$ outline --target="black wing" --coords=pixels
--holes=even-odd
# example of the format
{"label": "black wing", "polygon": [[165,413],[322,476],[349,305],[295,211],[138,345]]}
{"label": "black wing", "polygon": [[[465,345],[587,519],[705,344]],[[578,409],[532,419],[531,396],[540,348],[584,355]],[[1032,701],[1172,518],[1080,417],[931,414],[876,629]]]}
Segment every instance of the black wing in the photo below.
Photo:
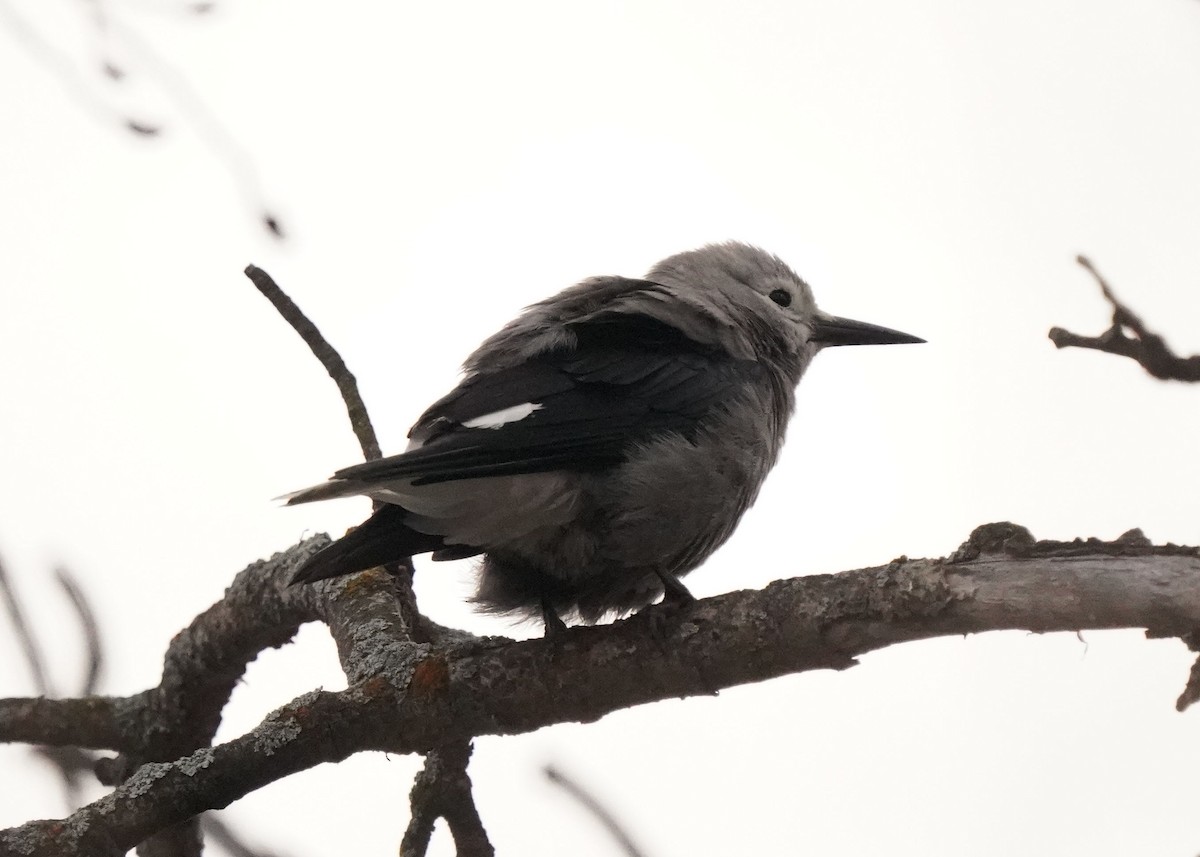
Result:
{"label": "black wing", "polygon": [[424,445],[403,454],[347,468],[334,475],[338,479],[375,483],[410,477],[417,484],[561,469],[588,470],[617,464],[636,443],[673,431],[689,437],[705,414],[763,371],[759,365],[699,345],[669,326],[644,316],[614,315],[577,325],[578,346],[549,353],[515,367],[472,375],[430,408],[414,426],[414,434],[425,437]]}

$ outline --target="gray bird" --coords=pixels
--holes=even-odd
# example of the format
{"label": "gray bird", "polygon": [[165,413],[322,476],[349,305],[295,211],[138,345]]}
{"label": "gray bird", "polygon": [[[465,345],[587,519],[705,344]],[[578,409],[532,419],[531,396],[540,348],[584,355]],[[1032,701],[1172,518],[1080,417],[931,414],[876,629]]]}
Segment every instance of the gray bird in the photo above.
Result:
{"label": "gray bird", "polygon": [[825,346],[924,342],[906,333],[826,314],[817,308],[809,286],[780,259],[753,246],[729,241],[672,256],[654,266],[644,279],[594,277],[534,305],[487,340],[466,360],[462,382],[419,417],[405,453],[341,469],[328,482],[287,496],[289,504],[366,494],[383,504],[367,521],[305,562],[291,582],[305,584],[432,552],[434,561],[483,555],[475,601],[487,613],[543,617],[548,631],[562,626],[564,616],[589,622],[641,608],[664,594],[676,600],[691,600],[679,578],[699,565],[730,536],[778,457],[799,380],[815,354]]}

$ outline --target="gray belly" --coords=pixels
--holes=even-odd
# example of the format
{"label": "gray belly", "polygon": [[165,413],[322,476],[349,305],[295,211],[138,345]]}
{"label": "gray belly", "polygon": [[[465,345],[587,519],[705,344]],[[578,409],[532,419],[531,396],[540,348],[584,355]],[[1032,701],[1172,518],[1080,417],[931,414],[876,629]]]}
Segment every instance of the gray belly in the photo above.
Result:
{"label": "gray belly", "polygon": [[[476,601],[483,609],[498,613],[523,612],[536,615],[545,607],[593,621],[609,613],[626,613],[654,601],[662,591],[658,573],[681,576],[698,566],[731,535],[744,512],[753,502],[778,453],[773,434],[757,433],[739,438],[721,433],[722,443],[706,442],[703,434],[695,444],[675,435],[647,443],[619,467],[596,474],[570,474],[578,480],[579,500],[569,521],[527,533],[524,537],[488,551],[482,567]],[[721,432],[726,428],[718,425],[711,430]]]}

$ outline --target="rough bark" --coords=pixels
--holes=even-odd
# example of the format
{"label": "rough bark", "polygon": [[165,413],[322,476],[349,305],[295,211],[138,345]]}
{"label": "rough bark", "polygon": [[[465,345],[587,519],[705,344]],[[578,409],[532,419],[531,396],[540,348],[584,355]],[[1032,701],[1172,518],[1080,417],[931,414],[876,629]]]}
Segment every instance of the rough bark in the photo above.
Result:
{"label": "rough bark", "polygon": [[[241,572],[224,598],[171,643],[161,686],[131,697],[78,700],[0,699],[0,740],[106,748],[149,759],[109,795],[59,821],[35,821],[0,833],[1,855],[119,855],[155,834],[294,772],[367,750],[427,754],[484,735],[518,734],[563,721],[591,722],[615,710],[662,699],[713,693],[724,688],[807,670],[848,668],[863,653],[910,640],[1006,629],[1041,632],[1143,627],[1152,636],[1177,636],[1190,643],[1200,623],[1200,551],[1193,547],[1153,546],[1136,530],[1114,541],[1038,542],[1021,526],[996,524],[979,528],[951,557],[896,560],[878,567],[778,581],[761,590],[729,593],[682,608],[658,606],[608,626],[575,628],[554,639],[523,641],[476,637],[431,627],[426,641],[414,642],[391,576],[380,570],[298,591],[282,585],[293,566],[322,542],[316,538]],[[161,759],[167,750],[208,737],[215,700],[258,650],[281,642],[304,619],[319,617],[331,626],[351,686],[341,693],[308,692],[272,713],[255,730],[220,746],[183,750],[172,760]],[[179,704],[164,704],[164,688],[179,688],[202,667],[216,677],[186,698],[206,719],[200,732],[177,721]],[[1190,685],[1179,701],[1184,706],[1197,692]]]}

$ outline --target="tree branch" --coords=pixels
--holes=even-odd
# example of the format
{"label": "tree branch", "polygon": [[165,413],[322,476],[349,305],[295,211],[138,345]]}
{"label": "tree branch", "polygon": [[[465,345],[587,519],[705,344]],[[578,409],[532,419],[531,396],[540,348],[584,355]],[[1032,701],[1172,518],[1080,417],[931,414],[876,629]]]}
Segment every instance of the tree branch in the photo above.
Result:
{"label": "tree branch", "polygon": [[301,337],[338,386],[354,431],[366,460],[377,460],[382,454],[364,403],[358,390],[356,379],[338,353],[288,295],[284,293],[267,272],[251,263],[243,272]]}
{"label": "tree branch", "polygon": [[[419,650],[413,641],[428,642],[440,636],[439,629],[420,614],[412,587],[414,569],[410,557],[388,569],[391,578],[382,579],[379,575],[361,575],[350,585],[331,590],[336,596],[322,602],[327,609],[322,615],[338,645],[339,655],[349,681],[379,673],[381,664],[371,657],[363,658],[360,643],[363,632],[374,634],[381,626],[391,630],[395,645],[385,654],[392,667],[408,671]],[[494,852],[476,810],[466,769],[471,750],[469,742],[460,741],[430,751],[411,791],[412,817],[401,846],[401,855],[424,857],[437,817],[445,818],[455,840],[459,857],[490,857]],[[266,272],[251,264],[244,272],[302,338],[337,385],[366,460],[375,460],[382,456],[372,424],[352,373],[334,348]]]}
{"label": "tree branch", "polygon": [[1151,375],[1161,380],[1200,381],[1200,354],[1184,358],[1174,354],[1161,336],[1149,330],[1138,315],[1116,298],[1109,285],[1087,257],[1080,255],[1076,261],[1093,275],[1105,297],[1113,307],[1113,325],[1100,336],[1090,337],[1076,334],[1059,327],[1052,328],[1048,335],[1057,348],[1076,347],[1100,351],[1133,359]]}
{"label": "tree branch", "polygon": [[436,820],[444,817],[454,840],[458,857],[491,857],[495,853],[484,828],[474,801],[467,767],[472,749],[469,742],[459,741],[434,749],[427,754],[424,768],[417,776],[410,794],[411,820],[400,845],[400,857],[425,857]]}
{"label": "tree branch", "polygon": [[[609,626],[573,628],[558,640],[507,641],[490,639],[415,644],[397,623],[373,622],[373,631],[360,630],[352,643],[355,683],[339,694],[312,692],[282,707],[247,735],[177,760],[145,765],[113,793],[60,822],[35,822],[0,833],[0,849],[27,855],[118,855],[160,829],[226,804],[284,775],[359,752],[425,753],[479,736],[523,733],[560,722],[591,722],[615,710],[662,699],[711,694],[719,689],[814,669],[845,669],[861,655],[899,642],[1009,628],[1040,632],[1143,627],[1152,635],[1189,637],[1200,625],[1200,549],[1152,545],[1136,530],[1114,541],[1036,542],[1025,528],[997,523],[980,528],[952,556],[942,559],[898,559],[885,566],[778,581],[759,591],[734,592],[680,608],[657,606]],[[271,615],[292,591],[280,586],[286,568],[264,562],[238,576],[263,576],[257,609]],[[43,744],[64,737],[61,729],[50,735],[25,718],[9,718],[0,738],[27,736]],[[325,598],[353,597],[356,582],[370,574],[314,587]],[[34,700],[9,700],[7,707],[37,707]]]}

